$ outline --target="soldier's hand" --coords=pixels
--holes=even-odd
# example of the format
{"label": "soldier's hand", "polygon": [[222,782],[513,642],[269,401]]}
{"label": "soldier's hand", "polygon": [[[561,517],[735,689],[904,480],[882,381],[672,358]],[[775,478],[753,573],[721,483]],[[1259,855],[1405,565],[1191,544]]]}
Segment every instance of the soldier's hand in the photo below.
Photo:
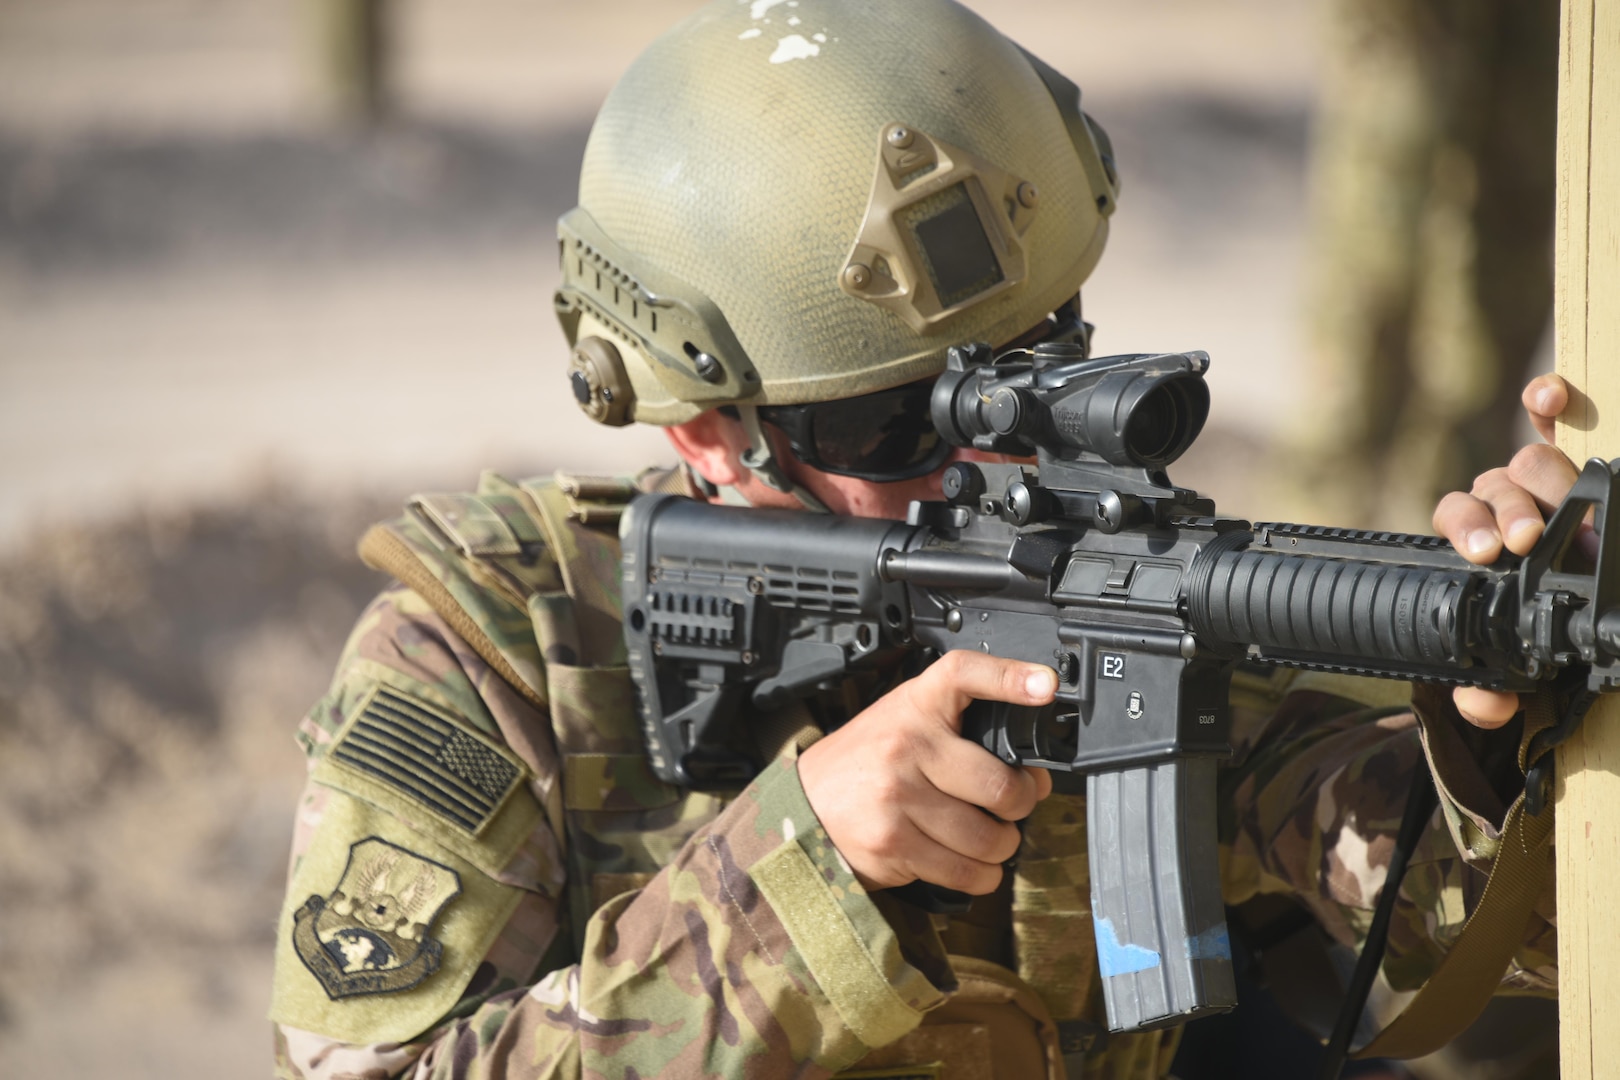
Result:
{"label": "soldier's hand", "polygon": [[1044,770],[1011,767],[960,735],[961,713],[974,698],[1037,706],[1052,701],[1058,680],[1051,668],[965,651],[953,651],[867,708],[841,728],[812,745],[799,760],[798,769],[805,794],[832,841],[861,882],[869,889],[895,887],[919,879],[975,895],[993,891],[1001,880],[1002,864],[1016,853],[1021,836],[1014,822],[1027,816],[1051,790],[1051,778]]}
{"label": "soldier's hand", "polygon": [[[1530,382],[1521,397],[1532,424],[1546,442],[1522,447],[1507,467],[1490,470],[1477,477],[1470,493],[1453,492],[1444,497],[1434,513],[1433,524],[1468,560],[1480,564],[1492,563],[1506,550],[1519,555],[1527,554],[1543,533],[1546,516],[1562,501],[1579,473],[1574,464],[1550,443],[1554,436],[1554,421],[1568,403],[1568,387],[1557,374],[1547,374]],[[1464,686],[1454,691],[1454,702],[1466,719],[1483,728],[1496,728],[1509,721],[1518,709],[1517,695]],[[1588,524],[1576,540],[1595,556],[1595,536]]]}

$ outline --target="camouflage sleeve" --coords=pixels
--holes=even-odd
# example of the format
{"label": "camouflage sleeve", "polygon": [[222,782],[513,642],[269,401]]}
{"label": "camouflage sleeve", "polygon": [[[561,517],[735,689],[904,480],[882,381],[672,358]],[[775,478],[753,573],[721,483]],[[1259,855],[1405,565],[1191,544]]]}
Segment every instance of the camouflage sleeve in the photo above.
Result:
{"label": "camouflage sleeve", "polygon": [[909,1032],[944,995],[902,951],[899,938],[830,845],[806,802],[791,764],[777,762],[713,823],[693,836],[670,865],[639,892],[623,895],[602,908],[589,923],[581,963],[551,972],[535,986],[500,995],[445,1033],[421,1060],[416,1076],[437,1078],[503,1076],[689,1076],[758,1077],[827,1075]]}
{"label": "camouflage sleeve", "polygon": [[[1460,719],[1435,718],[1421,738],[1417,718],[1409,707],[1372,709],[1326,693],[1301,690],[1266,705],[1234,699],[1236,761],[1223,777],[1223,885],[1228,904],[1240,904],[1260,893],[1293,894],[1337,941],[1359,949],[1370,924],[1415,770],[1427,763],[1440,788],[1441,800],[1413,855],[1397,901],[1384,964],[1385,977],[1396,990],[1415,990],[1433,973],[1480,899],[1490,868],[1499,827],[1512,793],[1501,790],[1513,776],[1498,767],[1503,756],[1496,744],[1516,746],[1516,735],[1474,739]],[[1556,946],[1551,888],[1536,907],[1521,947],[1503,979],[1503,991],[1552,995],[1556,990]],[[1449,697],[1442,694],[1425,708],[1449,711]]]}
{"label": "camouflage sleeve", "polygon": [[557,968],[565,887],[560,824],[546,808],[558,806],[561,771],[543,711],[511,689],[413,593],[396,587],[366,611],[343,658],[333,688],[300,728],[313,768],[298,815],[288,897],[278,931],[274,1001],[278,1076],[311,1080],[356,1076],[483,1077],[709,1075],[731,1076],[827,1075],[911,1030],[953,983],[941,956],[903,936],[855,880],[814,817],[790,761],[776,763],[691,839],[644,888],[607,902],[589,921],[574,965]]}

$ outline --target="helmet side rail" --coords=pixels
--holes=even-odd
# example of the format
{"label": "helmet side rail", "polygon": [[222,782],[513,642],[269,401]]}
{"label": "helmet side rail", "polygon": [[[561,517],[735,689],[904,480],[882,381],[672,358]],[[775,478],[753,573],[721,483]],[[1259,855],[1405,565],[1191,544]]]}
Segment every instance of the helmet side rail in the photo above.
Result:
{"label": "helmet side rail", "polygon": [[[1254,662],[1355,675],[1525,691],[1549,685],[1559,691],[1563,719],[1532,745],[1529,804],[1539,813],[1551,785],[1552,747],[1573,732],[1594,698],[1620,684],[1620,541],[1607,525],[1620,463],[1589,462],[1531,554],[1477,567],[1435,537],[1219,518],[1210,500],[1171,484],[1164,470],[1193,443],[1209,408],[1202,352],[1077,359],[1050,348],[991,360],[987,347],[956,348],[932,399],[935,426],[955,444],[1036,457],[1037,466],[958,462],[946,469],[943,502],[913,504],[907,523],[711,505],[663,494],[638,497],[622,520],[625,633],[652,768],[666,781],[695,788],[735,789],[762,768],[754,730],[780,705],[860,671],[965,649],[1052,666],[1060,679],[1055,703],[1039,709],[978,701],[963,716],[963,733],[1008,763],[1049,768],[1061,788],[1087,790],[1093,914],[1111,1031],[1149,1030],[1233,1007],[1235,995],[1217,866],[1215,764],[1230,753],[1228,689],[1236,664]],[[1574,539],[1589,509],[1600,539],[1595,565],[1587,565]],[[925,902],[947,907],[967,899],[929,886]]]}

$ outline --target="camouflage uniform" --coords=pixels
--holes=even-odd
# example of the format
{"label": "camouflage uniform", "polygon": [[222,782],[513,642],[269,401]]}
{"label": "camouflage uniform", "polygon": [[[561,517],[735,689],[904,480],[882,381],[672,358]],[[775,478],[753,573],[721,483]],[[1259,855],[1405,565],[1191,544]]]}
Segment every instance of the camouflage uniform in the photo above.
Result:
{"label": "camouflage uniform", "polygon": [[[1072,1077],[1150,1078],[1165,1074],[1177,1040],[1176,1031],[1107,1037],[1091,937],[1083,799],[1054,795],[1027,822],[1016,874],[959,920],[933,919],[859,885],[819,824],[798,783],[794,760],[807,735],[802,709],[766,749],[775,762],[734,798],[673,790],[654,778],[642,753],[618,631],[615,544],[579,519],[611,520],[611,507],[576,500],[564,525],[554,487],[486,476],[476,496],[420,497],[407,516],[370,535],[362,551],[409,581],[386,590],[361,617],[326,695],[298,731],[312,768],[297,818],[289,892],[280,925],[273,1006],[280,1077],[783,1076]],[[1355,944],[1366,925],[1420,743],[1411,713],[1373,713],[1306,687],[1287,672],[1238,681],[1238,757],[1227,777],[1226,890],[1234,903],[1265,891],[1298,895],[1336,938]],[[1462,734],[1437,726],[1427,747],[1448,791],[1408,876],[1387,969],[1397,986],[1421,982],[1462,922],[1483,878],[1502,805]],[[1539,922],[1505,985],[1544,992],[1553,987],[1551,928]],[[845,712],[885,689],[875,684],[850,693]]]}

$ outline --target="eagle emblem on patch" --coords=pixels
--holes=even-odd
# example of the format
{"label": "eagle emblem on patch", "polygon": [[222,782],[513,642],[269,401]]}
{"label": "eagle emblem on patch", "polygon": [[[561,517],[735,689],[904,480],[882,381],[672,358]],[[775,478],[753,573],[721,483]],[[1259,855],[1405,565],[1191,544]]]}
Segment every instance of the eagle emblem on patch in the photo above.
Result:
{"label": "eagle emblem on patch", "polygon": [[344,871],[336,888],[327,896],[311,895],[294,916],[292,940],[298,956],[333,1000],[351,996],[391,993],[414,987],[440,968],[443,945],[427,933],[438,915],[462,890],[456,871],[373,836],[352,844]]}

